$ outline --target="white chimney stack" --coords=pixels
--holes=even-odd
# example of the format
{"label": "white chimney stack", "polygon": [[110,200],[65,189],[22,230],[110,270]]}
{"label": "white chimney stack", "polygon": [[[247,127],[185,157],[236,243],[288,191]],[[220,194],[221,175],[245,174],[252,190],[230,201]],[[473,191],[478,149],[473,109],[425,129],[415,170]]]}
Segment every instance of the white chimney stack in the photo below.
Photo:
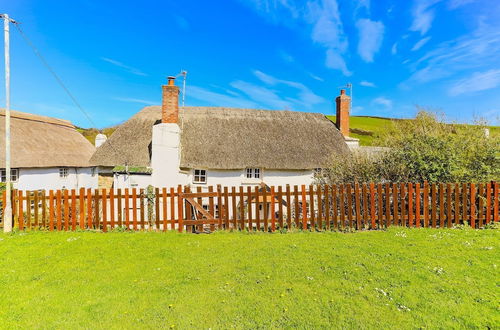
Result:
{"label": "white chimney stack", "polygon": [[104,134],[99,133],[99,134],[96,135],[95,142],[95,147],[97,148],[101,146],[107,140],[107,136]]}

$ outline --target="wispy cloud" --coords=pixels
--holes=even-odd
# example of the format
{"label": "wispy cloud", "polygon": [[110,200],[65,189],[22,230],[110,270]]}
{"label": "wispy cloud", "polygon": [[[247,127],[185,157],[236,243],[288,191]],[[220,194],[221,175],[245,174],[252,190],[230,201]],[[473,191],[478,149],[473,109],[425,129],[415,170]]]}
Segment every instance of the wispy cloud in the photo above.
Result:
{"label": "wispy cloud", "polygon": [[348,40],[344,31],[337,2],[337,0],[312,0],[300,2],[291,0],[239,0],[255,9],[259,14],[277,24],[282,24],[288,26],[296,26],[300,25],[300,29],[303,30],[303,25],[297,24],[297,22],[306,23],[310,31],[310,36],[312,41],[323,46],[326,50],[326,57],[325,64],[328,68],[339,70],[346,76],[353,74],[348,68],[344,58],[346,54],[348,46]]}
{"label": "wispy cloud", "polygon": [[185,31],[189,29],[189,23],[184,17],[180,16],[175,16],[175,21],[177,25],[180,29],[185,30]]}
{"label": "wispy cloud", "polygon": [[149,100],[135,98],[123,97],[114,97],[113,99],[124,102],[137,103],[147,105],[152,105],[160,103]]}
{"label": "wispy cloud", "polygon": [[211,91],[205,88],[200,87],[191,85],[187,87],[186,92],[186,96],[189,98],[193,98],[202,101],[206,102],[211,105],[216,106],[241,107],[239,108],[258,108],[258,106],[255,102],[251,101],[240,95],[228,95]]}
{"label": "wispy cloud", "polygon": [[258,103],[267,105],[277,109],[292,109],[292,103],[288,101],[281,98],[277,93],[277,91],[273,90],[251,83],[239,80],[231,83],[231,86],[239,90]]}
{"label": "wispy cloud", "polygon": [[467,77],[456,82],[451,86],[448,92],[452,96],[457,96],[463,94],[472,93],[485,90],[491,89],[500,86],[500,68],[495,70],[489,70],[485,72],[477,72],[473,73],[470,77]]}
{"label": "wispy cloud", "polygon": [[423,36],[431,28],[433,21],[435,17],[435,9],[431,7],[442,0],[415,0],[415,2],[412,11],[413,20],[409,30],[414,31],[419,31]]}
{"label": "wispy cloud", "polygon": [[140,76],[147,76],[147,74],[143,72],[138,69],[131,66],[129,66],[119,61],[109,58],[105,57],[101,57],[101,61],[102,60],[115,66],[125,70],[126,71],[132,74]]}
{"label": "wispy cloud", "polygon": [[400,85],[402,87],[408,87],[416,83],[425,83],[444,78],[460,75],[460,79],[466,72],[477,72],[486,71],[494,63],[498,62],[498,55],[500,52],[500,29],[494,26],[482,26],[472,33],[451,41],[445,42],[440,44],[413,63],[410,68],[413,72],[409,78]]}
{"label": "wispy cloud", "polygon": [[398,44],[397,42],[393,44],[391,48],[391,54],[394,55],[397,53],[397,48]]}
{"label": "wispy cloud", "polygon": [[361,86],[370,87],[375,87],[377,86],[373,83],[368,81],[362,81],[359,83]]}
{"label": "wispy cloud", "polygon": [[[256,70],[254,73],[257,78],[269,86],[274,87],[279,85],[283,85],[291,87],[299,91],[295,102],[299,103],[302,107],[310,108],[315,105],[326,101],[326,100],[312,92],[308,87],[301,83],[297,82],[280,79],[276,78],[261,71]],[[272,92],[275,94],[277,92]]]}
{"label": "wispy cloud", "polygon": [[295,62],[295,58],[293,56],[286,52],[282,50],[279,51],[279,55],[285,62],[290,63],[291,63]]}
{"label": "wispy cloud", "polygon": [[423,38],[416,43],[415,44],[412,48],[411,51],[416,51],[423,47],[429,40],[430,42],[431,37],[426,37],[424,38]]}
{"label": "wispy cloud", "polygon": [[384,32],[384,26],[382,22],[378,21],[373,21],[369,19],[360,19],[355,23],[359,33],[358,53],[362,59],[366,62],[373,62],[373,57],[379,50],[382,43]]}
{"label": "wispy cloud", "polygon": [[324,79],[312,73],[308,72],[308,75],[315,80],[322,82],[324,82]]}
{"label": "wispy cloud", "polygon": [[393,108],[393,101],[385,97],[378,97],[374,99],[371,101],[372,105],[376,105],[381,106],[388,110]]}

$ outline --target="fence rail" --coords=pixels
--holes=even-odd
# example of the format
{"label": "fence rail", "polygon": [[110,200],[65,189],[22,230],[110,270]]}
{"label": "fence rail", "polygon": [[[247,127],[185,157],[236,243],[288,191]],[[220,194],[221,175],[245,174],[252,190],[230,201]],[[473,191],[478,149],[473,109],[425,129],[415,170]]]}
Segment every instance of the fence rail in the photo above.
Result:
{"label": "fence rail", "polygon": [[[154,230],[203,231],[226,230],[275,231],[295,228],[305,230],[379,229],[397,225],[401,226],[442,228],[456,225],[467,224],[474,228],[480,228],[489,223],[499,221],[499,184],[495,182],[483,183],[449,183],[431,184],[423,183],[346,184],[338,185],[231,187],[206,187],[203,192],[200,186],[191,192],[191,187],[161,188],[146,191],[142,189],[90,190],[92,189],[45,191],[13,191],[12,198],[14,226],[20,229],[42,229],[51,231],[92,229],[106,231],[121,228],[129,230]],[[4,193],[1,202],[2,219],[6,198]],[[0,219],[0,227],[4,224]]]}

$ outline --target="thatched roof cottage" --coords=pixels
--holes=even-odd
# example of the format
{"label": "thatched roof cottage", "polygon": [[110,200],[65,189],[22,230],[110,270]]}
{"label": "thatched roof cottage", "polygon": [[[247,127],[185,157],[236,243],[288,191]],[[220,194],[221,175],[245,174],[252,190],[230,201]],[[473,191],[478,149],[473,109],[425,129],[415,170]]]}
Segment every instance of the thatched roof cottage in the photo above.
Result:
{"label": "thatched roof cottage", "polygon": [[[77,131],[72,123],[65,120],[42,116],[16,111],[11,111],[11,177],[14,188],[23,190],[52,189],[77,189],[81,187],[90,188],[97,188],[97,175],[95,167],[90,165],[89,160],[95,151],[95,147]],[[0,109],[0,150],[5,150],[5,109]],[[2,182],[6,182],[5,168],[0,169]],[[0,162],[5,165],[5,153],[0,151]]]}
{"label": "thatched roof cottage", "polygon": [[263,182],[269,185],[296,184],[308,184],[312,182],[315,169],[328,166],[333,157],[345,157],[349,150],[344,137],[333,123],[321,114],[315,113],[212,107],[178,107],[178,87],[174,85],[174,79],[169,77],[169,84],[163,87],[163,106],[149,106],[144,108],[119,127],[107,141],[99,147],[91,159],[92,163],[101,167],[114,169],[114,188],[143,187],[149,184],[160,187],[191,184],[204,186],[217,184],[235,186],[243,184],[257,184]]}

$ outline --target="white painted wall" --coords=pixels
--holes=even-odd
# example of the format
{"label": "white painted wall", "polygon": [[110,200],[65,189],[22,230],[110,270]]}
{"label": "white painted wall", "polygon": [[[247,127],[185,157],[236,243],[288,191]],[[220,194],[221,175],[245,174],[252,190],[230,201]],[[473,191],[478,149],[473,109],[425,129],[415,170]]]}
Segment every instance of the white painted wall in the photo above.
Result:
{"label": "white painted wall", "polygon": [[152,184],[152,176],[148,174],[141,174],[133,173],[129,174],[123,173],[114,173],[114,182],[113,187],[116,189],[134,188],[143,189],[147,187]]}
{"label": "white painted wall", "polygon": [[152,184],[156,187],[173,187],[179,185],[187,185],[186,174],[180,171],[179,164],[180,166],[180,129],[177,124],[169,123],[162,123],[153,126],[152,141],[152,150],[151,167],[153,168],[152,179]]}
{"label": "white painted wall", "polygon": [[98,175],[97,171],[91,167],[81,168],[68,167],[68,176],[62,179],[59,174],[59,167],[52,167],[50,168],[20,168],[18,181],[13,184],[15,189],[24,190],[36,190],[43,189],[48,190],[69,189],[90,188],[94,189],[98,187]]}

